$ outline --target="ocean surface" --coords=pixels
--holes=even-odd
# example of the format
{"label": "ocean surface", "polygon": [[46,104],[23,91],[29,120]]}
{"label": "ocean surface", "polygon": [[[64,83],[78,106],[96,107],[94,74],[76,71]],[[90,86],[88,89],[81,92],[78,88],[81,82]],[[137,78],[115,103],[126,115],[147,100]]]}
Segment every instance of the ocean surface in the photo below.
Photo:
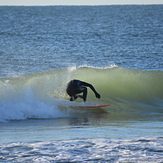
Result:
{"label": "ocean surface", "polygon": [[[24,162],[28,163],[53,162],[84,162],[141,163],[163,163],[163,5],[114,5],[112,6],[31,6],[26,7],[22,6],[0,6],[0,101],[0,162]],[[101,99],[96,99],[92,91],[88,87],[88,96],[86,104],[79,99],[74,102],[70,102],[68,96],[65,91],[67,83],[72,79],[79,79],[90,83],[96,88],[97,92],[101,95]],[[71,105],[86,105],[87,104],[95,105],[104,104],[112,104],[111,106],[93,109],[86,109],[72,108]]]}

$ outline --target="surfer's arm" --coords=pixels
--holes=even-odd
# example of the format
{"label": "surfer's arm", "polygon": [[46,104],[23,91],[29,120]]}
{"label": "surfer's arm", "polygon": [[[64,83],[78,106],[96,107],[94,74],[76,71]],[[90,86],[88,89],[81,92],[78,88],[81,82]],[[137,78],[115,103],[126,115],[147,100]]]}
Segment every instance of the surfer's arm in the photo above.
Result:
{"label": "surfer's arm", "polygon": [[80,84],[83,86],[90,87],[91,90],[95,93],[96,97],[96,98],[100,98],[100,94],[98,94],[94,87],[90,84],[85,82],[80,81],[82,82]]}

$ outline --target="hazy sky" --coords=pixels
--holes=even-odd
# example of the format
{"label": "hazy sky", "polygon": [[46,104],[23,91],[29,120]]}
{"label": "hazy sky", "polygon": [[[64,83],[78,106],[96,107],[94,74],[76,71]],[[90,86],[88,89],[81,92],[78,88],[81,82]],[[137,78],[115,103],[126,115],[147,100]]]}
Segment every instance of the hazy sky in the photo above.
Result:
{"label": "hazy sky", "polygon": [[0,0],[0,5],[103,5],[120,4],[163,4],[163,0]]}

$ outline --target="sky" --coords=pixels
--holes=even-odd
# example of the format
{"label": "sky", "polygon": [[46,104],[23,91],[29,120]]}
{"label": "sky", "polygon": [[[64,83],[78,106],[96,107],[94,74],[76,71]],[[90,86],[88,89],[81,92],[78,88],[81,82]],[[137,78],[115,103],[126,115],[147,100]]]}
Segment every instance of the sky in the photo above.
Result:
{"label": "sky", "polygon": [[0,0],[0,5],[23,5],[27,6],[40,5],[105,5],[128,4],[163,4],[163,0]]}

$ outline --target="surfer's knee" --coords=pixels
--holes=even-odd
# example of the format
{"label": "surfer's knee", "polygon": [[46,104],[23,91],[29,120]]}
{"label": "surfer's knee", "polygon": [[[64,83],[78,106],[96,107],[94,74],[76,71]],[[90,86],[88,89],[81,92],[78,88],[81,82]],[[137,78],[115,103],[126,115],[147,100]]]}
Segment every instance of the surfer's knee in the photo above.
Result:
{"label": "surfer's knee", "polygon": [[87,88],[85,87],[83,87],[83,92],[87,92]]}

